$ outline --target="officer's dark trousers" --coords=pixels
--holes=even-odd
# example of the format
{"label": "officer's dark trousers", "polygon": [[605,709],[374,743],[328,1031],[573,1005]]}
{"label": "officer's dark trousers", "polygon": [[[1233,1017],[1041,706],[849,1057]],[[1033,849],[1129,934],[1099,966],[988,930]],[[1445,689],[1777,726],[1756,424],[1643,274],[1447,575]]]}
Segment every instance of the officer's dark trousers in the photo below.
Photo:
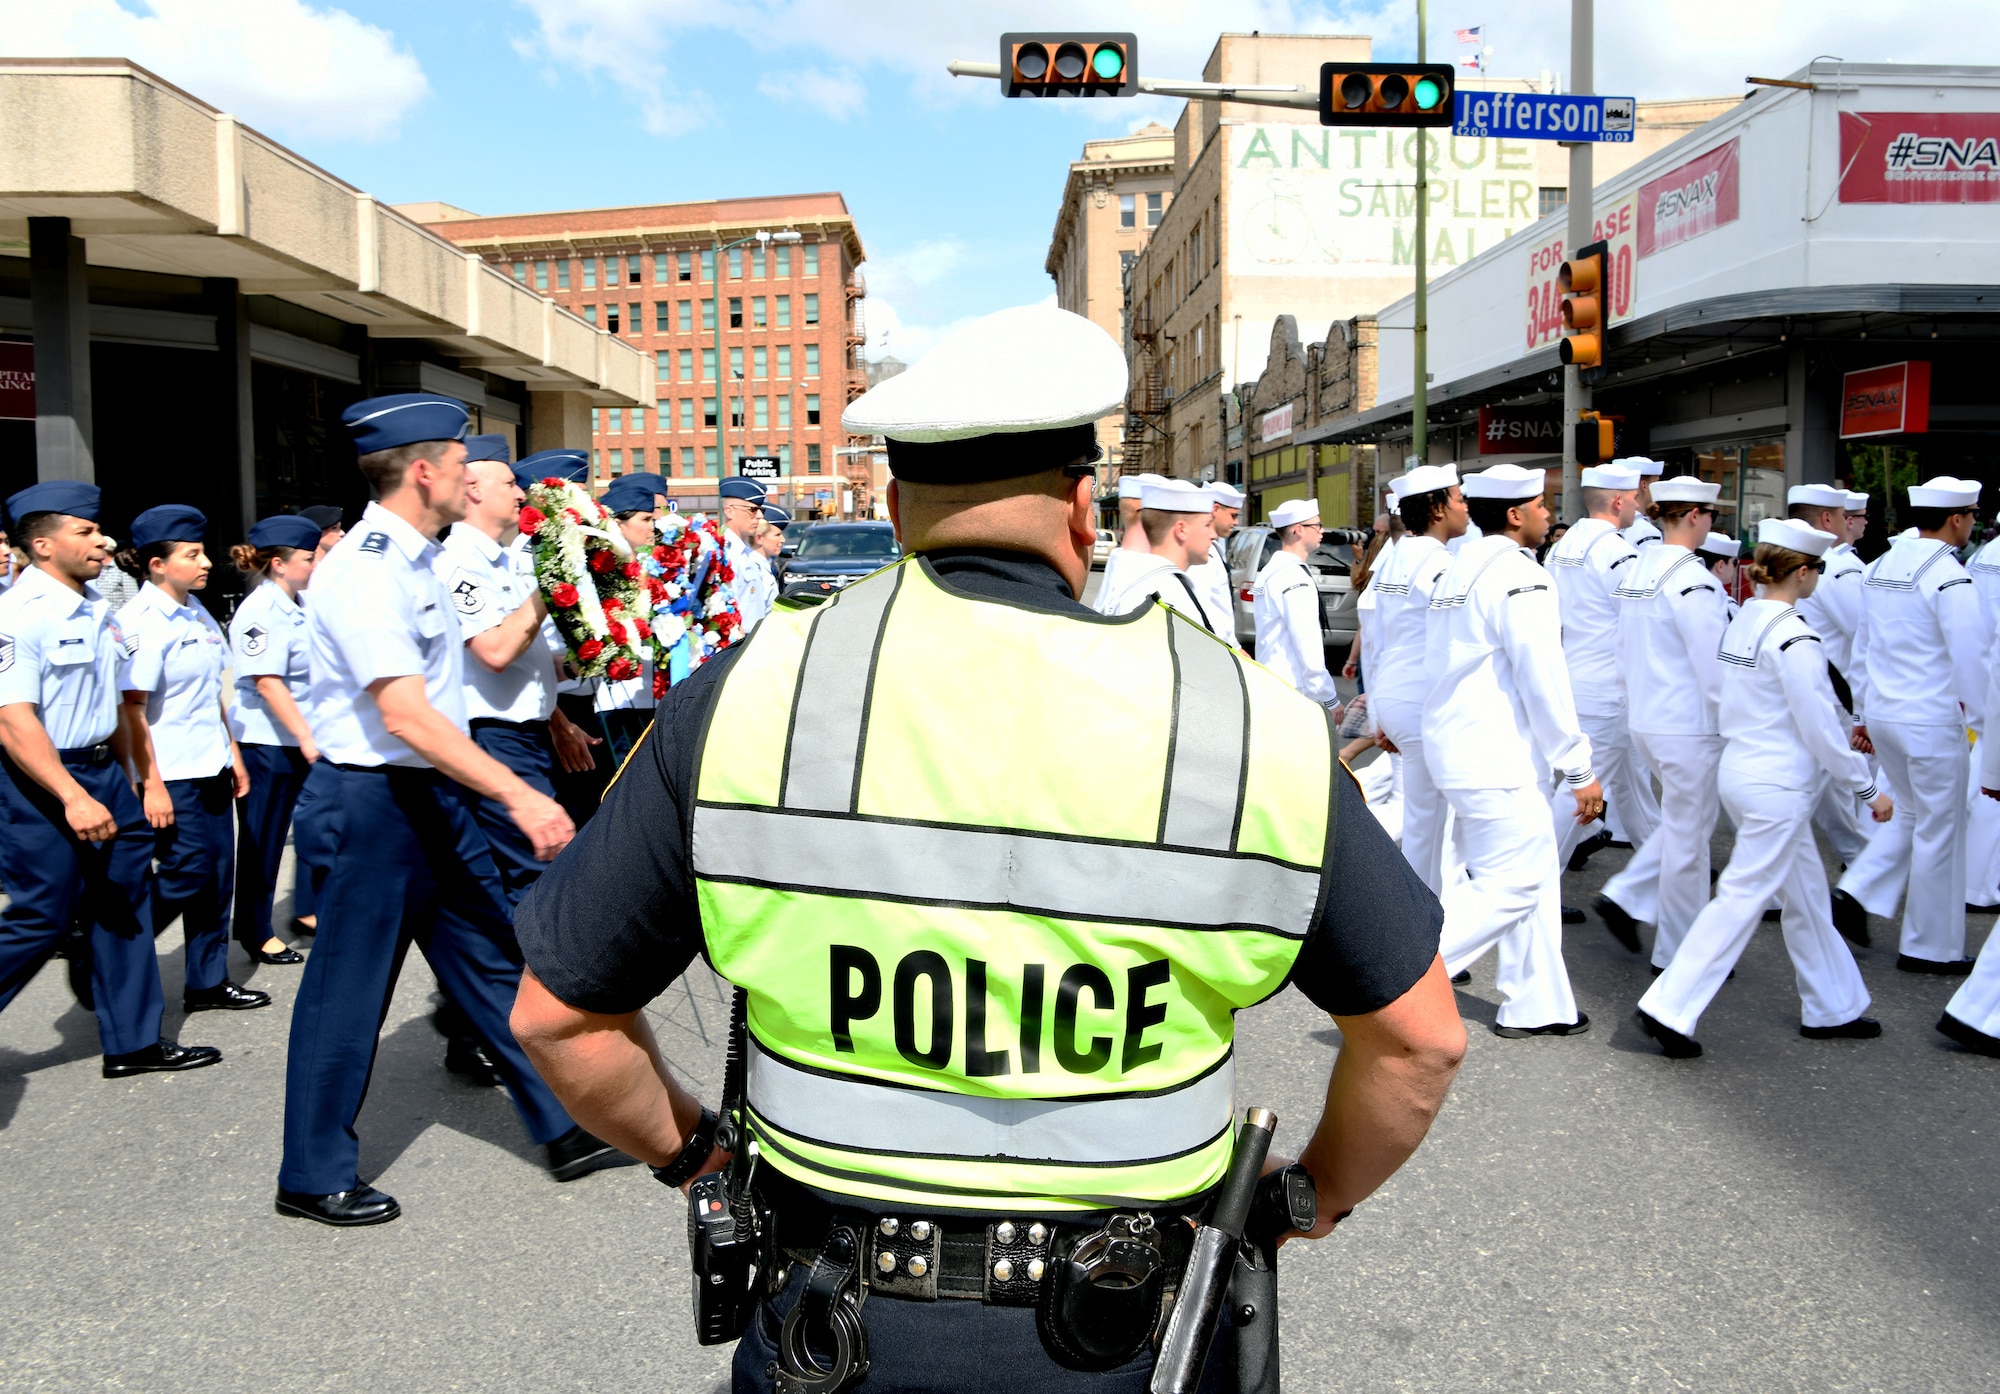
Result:
{"label": "officer's dark trousers", "polygon": [[[595,813],[616,767],[607,743],[591,747],[594,764],[591,770],[580,773],[556,770],[553,777],[556,796],[579,831]],[[559,694],[557,699],[559,710],[588,735],[599,739],[606,735],[604,725],[590,696],[579,694]]]}
{"label": "officer's dark trousers", "polygon": [[235,822],[232,775],[226,772],[205,778],[166,781],[165,787],[174,804],[175,823],[157,831],[155,855],[159,864],[153,886],[152,924],[156,935],[180,918],[186,943],[184,983],[188,990],[216,987],[226,979],[232,892],[235,872]]}
{"label": "officer's dark trousers", "polygon": [[449,778],[432,770],[340,767],[321,761],[319,767],[333,772],[326,792],[341,808],[337,849],[320,905],[320,928],[302,976],[290,1028],[281,1188],[317,1195],[354,1187],[359,1149],[355,1123],[366,1094],[381,1028],[407,948],[416,941],[451,1000],[464,1010],[505,1082],[531,1139],[546,1144],[574,1126],[515,1042],[507,1023],[523,965],[485,839]]}
{"label": "officer's dark trousers", "polygon": [[[482,749],[540,793],[555,798],[556,757],[546,722],[528,723],[482,720],[471,723],[472,738]],[[535,859],[532,844],[500,804],[457,785],[486,838],[504,893],[509,915],[541,875],[546,864]]]}
{"label": "officer's dark trousers", "polygon": [[273,903],[285,842],[310,767],[300,749],[280,745],[245,743],[240,748],[251,781],[248,795],[237,802],[238,856],[234,919],[235,937],[252,955],[273,937]]}
{"label": "officer's dark trousers", "polygon": [[0,759],[0,874],[12,898],[0,921],[0,1010],[4,1008],[39,969],[77,918],[88,927],[92,958],[91,976],[103,1052],[116,1055],[144,1049],[159,1041],[163,1000],[154,946],[150,889],[154,835],[121,767],[114,761],[95,766],[82,759],[64,760],[77,783],[108,809],[118,824],[118,835],[105,845],[82,842],[70,831],[59,802],[10,760]]}
{"label": "officer's dark trousers", "polygon": [[333,861],[340,823],[337,770],[325,759],[315,763],[306,776],[293,813],[293,840],[295,860],[293,911],[294,918],[314,916]]}

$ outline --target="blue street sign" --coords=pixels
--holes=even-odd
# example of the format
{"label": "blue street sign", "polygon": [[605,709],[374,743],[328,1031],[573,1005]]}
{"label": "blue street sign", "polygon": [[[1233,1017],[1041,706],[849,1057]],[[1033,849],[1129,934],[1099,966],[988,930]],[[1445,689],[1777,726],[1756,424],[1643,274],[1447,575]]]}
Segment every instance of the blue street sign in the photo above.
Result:
{"label": "blue street sign", "polygon": [[1635,98],[1594,95],[1565,95],[1501,91],[1468,90],[1461,88],[1455,94],[1454,135],[1582,142],[1631,143],[1635,124]]}

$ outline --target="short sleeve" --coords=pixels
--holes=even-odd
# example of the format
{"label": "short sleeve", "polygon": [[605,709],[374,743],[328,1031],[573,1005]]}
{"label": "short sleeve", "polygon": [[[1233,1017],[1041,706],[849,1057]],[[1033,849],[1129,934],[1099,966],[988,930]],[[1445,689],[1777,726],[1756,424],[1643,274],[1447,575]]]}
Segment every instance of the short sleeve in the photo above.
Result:
{"label": "short sleeve", "polygon": [[41,698],[42,644],[36,625],[20,623],[23,617],[17,612],[0,621],[0,706],[28,703],[40,704]]}
{"label": "short sleeve", "polygon": [[121,620],[121,627],[125,628],[125,660],[121,663],[119,682],[122,690],[152,693],[158,690],[163,680],[165,656],[172,636],[170,626],[155,618],[134,616]]}
{"label": "short sleeve", "polygon": [[388,558],[378,557],[354,568],[334,596],[313,596],[309,603],[323,609],[323,632],[344,658],[357,687],[364,689],[387,678],[425,675],[425,658],[418,644],[409,595],[394,583]]}
{"label": "short sleeve", "polygon": [[277,629],[268,610],[261,606],[246,613],[240,611],[230,628],[233,669],[238,677],[284,676],[288,670],[289,647],[284,634]]}
{"label": "short sleeve", "polygon": [[1398,1000],[1425,975],[1438,953],[1444,910],[1370,811],[1354,781],[1342,771],[1335,776],[1338,802],[1327,902],[1307,936],[1293,968],[1292,983],[1317,1006],[1335,1016],[1365,1015]]}
{"label": "short sleeve", "polygon": [[458,618],[461,639],[468,640],[496,626],[506,619],[501,598],[486,580],[467,565],[453,565],[443,575],[443,582],[450,602]]}

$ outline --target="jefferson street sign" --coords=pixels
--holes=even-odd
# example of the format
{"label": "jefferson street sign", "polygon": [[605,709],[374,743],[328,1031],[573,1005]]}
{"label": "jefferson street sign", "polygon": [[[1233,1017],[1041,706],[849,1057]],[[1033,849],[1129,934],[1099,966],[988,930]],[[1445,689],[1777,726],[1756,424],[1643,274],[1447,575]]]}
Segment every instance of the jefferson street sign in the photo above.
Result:
{"label": "jefferson street sign", "polygon": [[1460,136],[1553,140],[1574,143],[1590,142],[1629,143],[1634,139],[1635,98],[1594,95],[1569,95],[1459,89],[1455,94],[1454,134]]}

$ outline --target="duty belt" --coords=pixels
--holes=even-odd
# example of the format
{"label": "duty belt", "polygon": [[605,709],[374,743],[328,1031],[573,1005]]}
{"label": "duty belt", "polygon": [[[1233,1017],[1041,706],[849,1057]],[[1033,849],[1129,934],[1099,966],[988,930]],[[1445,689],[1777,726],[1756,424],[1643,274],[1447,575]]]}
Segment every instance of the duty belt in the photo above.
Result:
{"label": "duty belt", "polygon": [[66,763],[100,766],[110,763],[115,756],[108,742],[101,742],[90,746],[58,750],[58,756]]}

